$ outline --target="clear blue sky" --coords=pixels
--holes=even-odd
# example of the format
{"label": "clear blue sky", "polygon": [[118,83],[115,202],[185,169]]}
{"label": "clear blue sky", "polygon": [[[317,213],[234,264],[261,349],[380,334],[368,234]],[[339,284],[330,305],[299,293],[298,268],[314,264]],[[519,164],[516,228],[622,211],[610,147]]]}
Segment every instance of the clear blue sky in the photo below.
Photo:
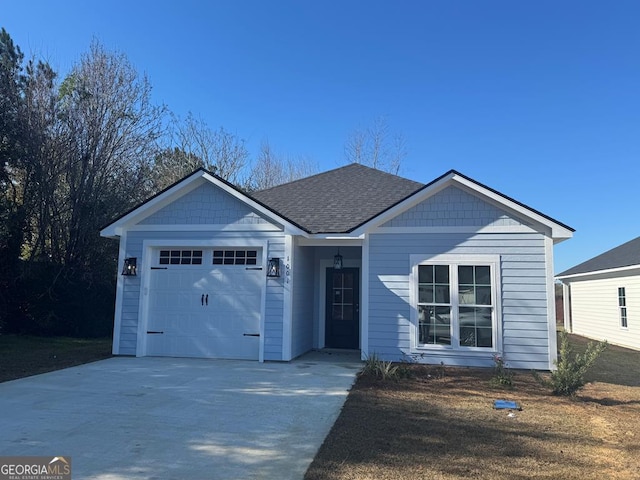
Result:
{"label": "clear blue sky", "polygon": [[216,129],[219,125],[245,139],[253,157],[264,139],[279,153],[309,156],[325,171],[344,164],[344,143],[350,132],[384,115],[391,129],[406,136],[409,152],[400,174],[425,183],[453,168],[576,229],[575,237],[555,247],[555,264],[557,273],[640,235],[640,1],[490,1],[462,0],[422,1],[274,0],[180,1],[0,0],[0,21],[24,52],[46,58],[64,76],[96,37],[108,49],[123,52],[139,71],[147,74],[154,88],[154,99],[181,115],[191,111]]}

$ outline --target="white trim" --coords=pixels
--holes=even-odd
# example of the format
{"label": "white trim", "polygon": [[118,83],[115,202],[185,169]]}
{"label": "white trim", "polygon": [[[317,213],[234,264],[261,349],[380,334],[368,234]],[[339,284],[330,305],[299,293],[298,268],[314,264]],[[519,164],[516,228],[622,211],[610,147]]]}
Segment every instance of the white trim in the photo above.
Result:
{"label": "white trim", "polygon": [[250,232],[282,232],[283,228],[270,224],[248,224],[235,223],[231,224],[155,224],[151,225],[143,224],[132,225],[126,230],[131,231],[143,231],[147,232],[168,231],[178,231],[182,232],[189,231],[198,232],[207,231],[218,232],[222,231],[241,232],[245,231]]}
{"label": "white trim", "polygon": [[[143,240],[142,247],[143,254],[142,265],[138,265],[138,276],[140,276],[141,285],[138,318],[138,332],[136,356],[147,356],[146,331],[148,320],[149,285],[151,268],[153,264],[152,252],[159,247],[203,247],[207,248],[231,246],[253,247],[262,248],[262,262],[259,266],[266,272],[266,263],[268,239],[249,239],[240,237],[216,238],[205,240],[173,239],[151,239]],[[261,299],[259,355],[259,362],[264,362],[264,340],[266,305],[266,275],[261,285]]]}
{"label": "white trim", "polygon": [[266,318],[266,301],[267,283],[268,277],[266,277],[266,271],[268,263],[268,252],[269,240],[266,239],[262,248],[262,263],[265,274],[265,280],[261,292],[261,317],[259,327],[260,340],[259,343],[259,357],[258,359],[259,363],[264,363],[265,346]]}
{"label": "white trim", "polygon": [[[138,266],[137,272],[140,277],[140,291],[138,315],[138,325],[137,338],[136,357],[146,356],[147,352],[147,336],[146,332],[148,323],[149,296],[150,282],[150,275],[146,272],[150,272],[150,268],[152,264],[152,246],[148,245],[147,241],[143,241],[142,248],[142,264]],[[167,247],[172,243],[166,242]]]}
{"label": "white trim", "polygon": [[429,185],[398,204],[362,225],[353,231],[352,235],[361,235],[373,230],[446,188],[450,186],[455,186],[475,195],[479,195],[486,201],[521,218],[534,222],[540,226],[542,233],[549,234],[555,240],[560,241],[573,237],[572,231],[566,227],[548,218],[501,195],[463,177],[452,171],[450,174]]}
{"label": "white trim", "polygon": [[293,238],[290,234],[285,236],[284,257],[282,260],[284,264],[281,269],[281,274],[283,277],[283,320],[282,346],[282,361],[290,361],[292,358],[293,301],[293,296],[294,280],[292,277],[293,267],[295,259],[294,257]]}
{"label": "white trim", "polygon": [[[320,281],[319,290],[319,300],[318,337],[318,343],[317,348],[321,349],[326,347],[326,271],[326,270],[333,267],[333,259],[321,259],[319,262],[320,271],[319,272]],[[360,307],[359,312],[360,318],[359,323],[362,328],[362,320],[363,316],[362,311],[363,302],[362,275],[363,270],[362,265],[362,261],[357,259],[343,259],[343,268],[355,268],[359,269],[359,297]],[[362,350],[362,330],[359,331],[359,345]]]}
{"label": "white trim", "polygon": [[554,276],[553,268],[554,264],[554,258],[553,241],[551,238],[545,237],[544,241],[545,249],[546,290],[547,302],[548,345],[548,350],[549,370],[556,370],[555,362],[557,361],[557,345],[556,322],[556,314]]}
{"label": "white trim", "polygon": [[113,332],[112,350],[112,354],[116,355],[120,354],[120,341],[122,322],[122,315],[124,292],[124,286],[125,277],[121,273],[120,269],[123,268],[124,260],[126,257],[126,247],[127,237],[126,233],[119,238],[119,250],[117,267],[116,272],[117,278],[116,289],[115,308]]}
{"label": "white trim", "polygon": [[361,324],[360,335],[361,360],[367,360],[369,353],[369,303],[370,299],[369,290],[369,277],[370,267],[369,263],[370,255],[370,237],[365,235],[362,246],[361,266],[360,305]]}
{"label": "white trim", "polygon": [[564,324],[564,328],[568,333],[573,333],[571,317],[570,301],[571,303],[570,284],[561,283],[563,291],[563,308]]}
{"label": "white trim", "polygon": [[456,234],[461,233],[469,234],[482,233],[507,233],[511,234],[516,233],[540,233],[529,226],[521,225],[519,226],[478,226],[456,227],[452,226],[438,227],[379,227],[374,229],[369,233],[382,234],[441,234],[452,233]]}
{"label": "white trim", "polygon": [[[501,263],[500,255],[462,254],[444,254],[440,255],[420,254],[410,254],[410,263],[409,285],[410,291],[410,343],[411,353],[439,353],[451,352],[457,354],[476,356],[484,356],[503,353],[503,338],[502,334],[503,326],[501,303],[502,296]],[[418,289],[418,267],[422,264],[438,264],[450,266],[450,281],[452,286],[456,283],[457,275],[457,269],[451,269],[451,265],[490,265],[491,269],[493,318],[492,323],[492,348],[482,347],[460,347],[458,338],[453,336],[450,346],[431,345],[427,346],[418,346],[418,318],[416,293]],[[458,308],[457,299],[452,297],[451,302],[452,311]]]}
{"label": "white trim", "polygon": [[633,265],[608,269],[598,270],[593,271],[574,274],[559,276],[555,277],[556,279],[564,282],[564,280],[575,280],[579,279],[584,280],[589,280],[589,277],[594,277],[593,279],[599,278],[600,276],[611,275],[618,273],[627,272],[638,270],[640,273],[640,264],[635,264],[637,265]]}

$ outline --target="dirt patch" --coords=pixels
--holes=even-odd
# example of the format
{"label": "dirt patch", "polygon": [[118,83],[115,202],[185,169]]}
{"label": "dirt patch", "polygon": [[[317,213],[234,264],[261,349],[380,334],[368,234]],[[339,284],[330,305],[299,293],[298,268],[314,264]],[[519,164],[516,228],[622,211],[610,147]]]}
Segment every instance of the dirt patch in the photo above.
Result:
{"label": "dirt patch", "polygon": [[[328,479],[485,479],[638,479],[640,475],[640,388],[600,383],[591,383],[574,399],[551,396],[548,390],[538,384],[529,372],[516,372],[514,390],[504,390],[490,386],[492,370],[445,367],[443,377],[439,367],[412,365],[413,378],[385,382],[366,376],[359,377],[343,409],[342,413],[305,476],[305,480]],[[523,411],[494,410],[492,402],[497,399],[516,400]]]}

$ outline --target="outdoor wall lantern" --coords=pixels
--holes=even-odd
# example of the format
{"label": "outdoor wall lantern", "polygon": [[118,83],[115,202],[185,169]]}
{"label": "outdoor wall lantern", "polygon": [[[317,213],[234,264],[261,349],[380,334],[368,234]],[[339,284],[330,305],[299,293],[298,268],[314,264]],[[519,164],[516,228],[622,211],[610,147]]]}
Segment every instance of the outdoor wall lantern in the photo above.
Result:
{"label": "outdoor wall lantern", "polygon": [[280,260],[277,256],[273,258],[269,259],[268,264],[267,273],[267,277],[280,277]]}
{"label": "outdoor wall lantern", "polygon": [[334,269],[338,270],[342,269],[343,265],[343,259],[342,254],[341,256],[338,248],[338,252],[334,257]]}
{"label": "outdoor wall lantern", "polygon": [[122,275],[127,276],[136,276],[137,274],[137,258],[133,257],[129,258],[125,258],[124,263],[124,267],[122,273]]}

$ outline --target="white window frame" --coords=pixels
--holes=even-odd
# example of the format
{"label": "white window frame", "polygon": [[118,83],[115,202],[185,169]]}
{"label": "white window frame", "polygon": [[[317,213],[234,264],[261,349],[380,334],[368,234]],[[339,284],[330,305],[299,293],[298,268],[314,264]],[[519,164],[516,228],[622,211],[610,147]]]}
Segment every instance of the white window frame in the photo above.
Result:
{"label": "white window frame", "polygon": [[[618,287],[617,293],[618,291],[617,299],[619,315],[619,327],[624,330],[628,330],[628,309],[626,291],[626,286]],[[621,305],[622,302],[625,305]]]}
{"label": "white window frame", "polygon": [[[472,354],[476,352],[481,354],[496,353],[502,351],[501,296],[500,255],[446,255],[410,255],[411,267],[410,282],[411,326],[411,350],[416,353],[435,352],[463,352]],[[460,346],[459,340],[458,297],[458,266],[489,266],[491,277],[492,335],[492,347],[476,347]],[[451,345],[419,344],[419,329],[418,306],[419,276],[418,269],[419,265],[449,265],[451,296],[450,300],[452,312],[451,317]]]}

